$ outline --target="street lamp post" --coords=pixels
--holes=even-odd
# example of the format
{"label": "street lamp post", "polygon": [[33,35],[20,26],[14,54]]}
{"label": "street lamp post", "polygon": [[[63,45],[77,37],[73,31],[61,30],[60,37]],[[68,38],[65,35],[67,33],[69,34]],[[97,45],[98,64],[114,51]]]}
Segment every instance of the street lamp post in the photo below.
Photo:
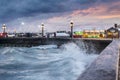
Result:
{"label": "street lamp post", "polygon": [[6,31],[6,26],[7,25],[3,24],[2,29],[3,29],[3,33],[7,32]]}
{"label": "street lamp post", "polygon": [[70,22],[71,32],[70,37],[73,38],[73,21]]}
{"label": "street lamp post", "polygon": [[42,30],[42,37],[44,37],[44,24],[42,22],[41,26]]}

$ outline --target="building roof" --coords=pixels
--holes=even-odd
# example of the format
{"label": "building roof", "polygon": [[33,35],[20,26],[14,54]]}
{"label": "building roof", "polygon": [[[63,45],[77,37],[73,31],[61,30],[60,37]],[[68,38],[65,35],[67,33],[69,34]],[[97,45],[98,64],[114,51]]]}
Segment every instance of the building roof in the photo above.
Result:
{"label": "building roof", "polygon": [[119,31],[119,30],[113,27],[110,28],[106,30],[111,32],[114,31],[112,32],[116,31],[114,32],[118,31]]}

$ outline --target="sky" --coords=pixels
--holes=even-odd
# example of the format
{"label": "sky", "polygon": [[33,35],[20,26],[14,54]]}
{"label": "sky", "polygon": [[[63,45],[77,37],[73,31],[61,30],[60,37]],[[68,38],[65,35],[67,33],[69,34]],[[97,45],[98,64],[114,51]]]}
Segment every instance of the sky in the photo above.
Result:
{"label": "sky", "polygon": [[[93,29],[106,29],[110,27],[114,26],[115,23],[120,24],[120,0],[0,0],[0,23],[1,27],[2,27],[2,24],[6,24],[8,33],[9,31],[24,32],[40,32],[41,30],[41,25],[43,22],[45,26],[44,27],[46,32],[50,32],[58,30],[65,30],[69,31],[70,29],[70,21],[72,20],[74,23],[74,30]],[[0,30],[1,32],[2,30],[2,28]]]}

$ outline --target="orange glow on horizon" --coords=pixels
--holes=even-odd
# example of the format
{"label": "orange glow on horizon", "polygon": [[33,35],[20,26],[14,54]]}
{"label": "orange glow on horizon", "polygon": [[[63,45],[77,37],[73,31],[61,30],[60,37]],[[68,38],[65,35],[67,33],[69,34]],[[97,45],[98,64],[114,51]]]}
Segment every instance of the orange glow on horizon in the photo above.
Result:
{"label": "orange glow on horizon", "polygon": [[105,16],[98,16],[99,19],[103,19],[114,18],[120,18],[120,15],[107,15]]}

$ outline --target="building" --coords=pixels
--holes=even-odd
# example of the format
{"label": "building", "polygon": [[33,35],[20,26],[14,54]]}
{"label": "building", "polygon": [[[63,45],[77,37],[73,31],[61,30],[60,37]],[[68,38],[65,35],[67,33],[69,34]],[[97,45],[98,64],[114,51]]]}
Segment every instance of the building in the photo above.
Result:
{"label": "building", "polygon": [[119,39],[120,37],[120,25],[116,24],[114,24],[115,28],[118,29],[119,33]]}
{"label": "building", "polygon": [[7,33],[0,33],[0,38],[4,38],[7,37]]}
{"label": "building", "polygon": [[83,33],[83,38],[104,38],[104,30],[84,30]]}
{"label": "building", "polygon": [[105,31],[106,37],[107,38],[119,38],[119,30],[117,28],[113,27],[110,28]]}
{"label": "building", "polygon": [[73,35],[74,38],[82,38],[83,34],[83,31],[75,31]]}

